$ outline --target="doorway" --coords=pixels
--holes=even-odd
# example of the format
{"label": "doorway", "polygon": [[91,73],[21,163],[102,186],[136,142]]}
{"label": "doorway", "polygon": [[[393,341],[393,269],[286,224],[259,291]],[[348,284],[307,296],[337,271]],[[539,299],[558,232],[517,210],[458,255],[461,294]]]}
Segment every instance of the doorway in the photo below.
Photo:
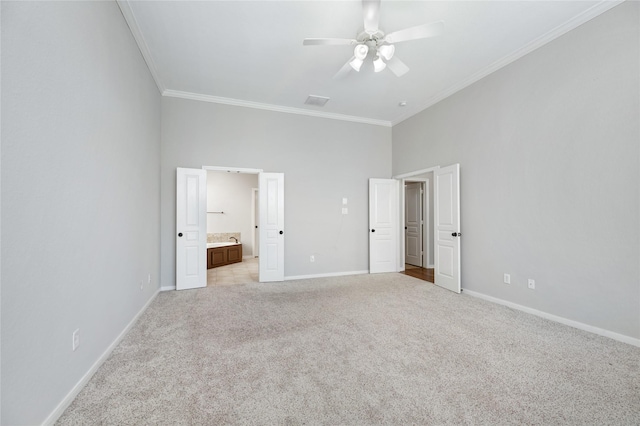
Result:
{"label": "doorway", "polygon": [[[431,236],[427,241],[433,240],[432,260],[426,260],[429,267],[432,261],[434,272],[434,284],[438,286],[457,293],[461,293],[460,252],[460,194],[460,164],[454,164],[444,167],[437,166],[417,171],[394,176],[396,180],[400,182],[403,189],[405,182],[420,181],[429,177],[431,173],[433,199],[433,215],[426,223],[433,224]],[[397,272],[406,272],[405,255],[405,191],[400,191],[399,214],[400,219],[398,228],[399,236]]]}
{"label": "doorway", "polygon": [[[258,260],[258,282],[284,281],[284,207],[285,203],[284,188],[284,173],[264,172],[260,169],[251,169],[203,166],[204,170],[235,174],[245,174],[257,177],[257,186],[254,182],[246,188],[249,194],[249,206],[253,205],[254,208],[247,207],[250,219],[248,223],[253,223],[253,227],[245,234],[244,241],[253,242],[252,253],[260,253]],[[257,226],[258,232],[256,237],[254,233]],[[243,197],[244,202],[248,199]],[[257,196],[257,200],[253,197]]]}
{"label": "doorway", "polygon": [[[207,215],[224,215],[225,209],[208,205],[207,200],[207,171],[214,171],[241,174],[250,174],[258,176],[258,223],[260,251],[261,255],[257,260],[259,282],[284,281],[284,173],[266,173],[259,169],[247,169],[204,166],[200,169],[176,168],[176,290],[182,290],[207,287],[207,264],[227,264],[243,257],[236,241],[244,237],[237,238],[232,232],[224,236],[226,241],[235,241],[235,247],[230,247],[226,257],[215,250],[219,247],[207,248]],[[252,241],[252,228],[247,232],[245,241]],[[246,198],[250,205],[253,201],[254,193],[250,192]],[[251,218],[253,210],[247,207],[247,212]],[[221,247],[228,247],[224,243]]]}
{"label": "doorway", "polygon": [[433,172],[426,173],[404,180],[404,236],[405,260],[404,274],[433,283],[434,279],[433,250],[434,243],[433,238],[433,190],[432,186],[433,180]]}
{"label": "doorway", "polygon": [[215,170],[207,170],[207,286],[235,284],[258,280],[258,274],[257,261],[247,262],[255,256],[256,250],[254,239],[254,202],[253,197],[258,185],[258,174]]}

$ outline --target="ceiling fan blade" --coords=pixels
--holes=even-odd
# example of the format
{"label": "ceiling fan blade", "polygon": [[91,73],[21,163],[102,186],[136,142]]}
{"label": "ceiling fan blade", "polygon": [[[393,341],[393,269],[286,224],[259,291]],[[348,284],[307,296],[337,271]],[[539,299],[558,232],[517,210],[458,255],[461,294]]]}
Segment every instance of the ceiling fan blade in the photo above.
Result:
{"label": "ceiling fan blade", "polygon": [[387,34],[384,39],[387,43],[393,43],[437,36],[443,33],[444,27],[444,21],[438,21],[408,28]]}
{"label": "ceiling fan blade", "polygon": [[331,38],[307,38],[303,40],[303,45],[349,45],[358,44],[357,40],[353,39]]}
{"label": "ceiling fan blade", "polygon": [[355,59],[355,55],[354,57],[350,58],[345,64],[333,77],[333,79],[339,79],[343,78],[351,72],[352,68],[349,63],[354,59]]}
{"label": "ceiling fan blade", "polygon": [[367,34],[372,34],[376,33],[379,29],[379,16],[380,0],[363,0],[362,2],[364,22],[364,29]]}
{"label": "ceiling fan blade", "polygon": [[400,77],[405,74],[409,71],[409,67],[403,62],[395,56],[390,59],[390,60],[386,62],[387,67],[398,77]]}

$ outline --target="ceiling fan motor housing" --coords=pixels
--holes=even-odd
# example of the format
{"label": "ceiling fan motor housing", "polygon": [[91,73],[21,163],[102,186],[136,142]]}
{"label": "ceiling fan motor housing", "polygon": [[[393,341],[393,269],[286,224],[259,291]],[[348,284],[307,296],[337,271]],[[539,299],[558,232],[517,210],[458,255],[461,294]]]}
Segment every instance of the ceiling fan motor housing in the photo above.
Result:
{"label": "ceiling fan motor housing", "polygon": [[369,34],[364,31],[359,34],[356,38],[360,43],[368,43],[366,44],[373,43],[374,47],[384,42],[384,37],[385,35],[383,31],[379,30],[373,34]]}

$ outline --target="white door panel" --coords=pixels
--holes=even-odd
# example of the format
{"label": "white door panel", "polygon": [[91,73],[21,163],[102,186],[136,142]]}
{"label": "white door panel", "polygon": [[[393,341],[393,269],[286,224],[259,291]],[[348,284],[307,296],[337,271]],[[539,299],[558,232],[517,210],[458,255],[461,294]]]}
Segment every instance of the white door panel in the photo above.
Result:
{"label": "white door panel", "polygon": [[397,230],[398,222],[397,218],[398,204],[398,181],[391,179],[372,179],[369,182],[369,241],[370,273],[393,272],[397,271]]}
{"label": "white door panel", "polygon": [[177,168],[176,209],[176,289],[180,290],[205,287],[206,285],[206,171],[198,169]]}
{"label": "white door panel", "polygon": [[260,214],[259,233],[259,282],[284,281],[284,173],[259,173],[259,210]]}
{"label": "white door panel", "polygon": [[460,216],[459,185],[459,163],[451,166],[438,169],[434,174],[435,180],[434,184],[435,216],[435,269],[434,273],[435,284],[460,294],[461,289],[460,276]]}
{"label": "white door panel", "polygon": [[422,198],[421,183],[414,182],[406,184],[405,191],[405,263],[422,267],[422,203]]}

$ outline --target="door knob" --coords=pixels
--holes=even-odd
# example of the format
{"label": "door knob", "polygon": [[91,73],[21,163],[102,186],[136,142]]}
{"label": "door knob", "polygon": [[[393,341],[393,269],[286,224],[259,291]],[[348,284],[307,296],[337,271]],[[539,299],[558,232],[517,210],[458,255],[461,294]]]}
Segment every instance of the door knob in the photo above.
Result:
{"label": "door knob", "polygon": [[461,233],[452,232],[454,233],[450,234],[454,237],[459,236],[461,236]]}
{"label": "door knob", "polygon": [[282,229],[280,232],[279,230],[279,234],[282,235],[283,233]]}
{"label": "door knob", "polygon": [[375,229],[372,229],[371,232],[375,232]]}
{"label": "door knob", "polygon": [[179,232],[178,237],[182,237],[183,235],[184,234],[180,233]]}

